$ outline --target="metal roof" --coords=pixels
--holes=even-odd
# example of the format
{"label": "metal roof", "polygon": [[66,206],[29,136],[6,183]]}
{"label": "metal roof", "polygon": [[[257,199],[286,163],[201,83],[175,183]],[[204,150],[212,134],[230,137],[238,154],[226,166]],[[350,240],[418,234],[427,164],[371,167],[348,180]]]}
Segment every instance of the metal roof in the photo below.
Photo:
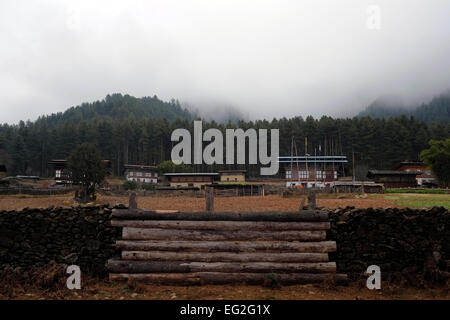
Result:
{"label": "metal roof", "polygon": [[281,163],[307,163],[305,162],[312,163],[347,163],[348,161],[346,156],[282,156],[278,157],[278,162]]}
{"label": "metal roof", "polygon": [[126,164],[125,163],[124,168],[129,169],[138,169],[153,170],[157,170],[157,168],[156,166],[140,165],[134,165]]}
{"label": "metal roof", "polygon": [[417,175],[423,173],[420,171],[407,171],[389,170],[370,170],[369,169],[368,174],[375,175]]}
{"label": "metal roof", "polygon": [[216,173],[166,173],[163,175],[168,176],[216,176],[220,174]]}

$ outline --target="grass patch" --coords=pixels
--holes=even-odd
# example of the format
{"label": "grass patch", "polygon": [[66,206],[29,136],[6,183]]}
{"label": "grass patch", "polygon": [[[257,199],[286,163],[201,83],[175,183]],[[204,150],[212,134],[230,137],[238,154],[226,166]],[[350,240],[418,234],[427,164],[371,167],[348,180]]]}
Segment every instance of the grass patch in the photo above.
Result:
{"label": "grass patch", "polygon": [[387,196],[386,199],[392,200],[395,204],[403,207],[416,208],[424,208],[439,207],[443,207],[450,210],[450,195],[446,196],[439,195],[437,196],[411,196],[405,195],[403,196]]}
{"label": "grass patch", "polygon": [[405,194],[403,193],[422,194],[449,194],[449,191],[440,189],[388,189],[384,190],[384,192],[385,193],[395,194],[400,193]]}

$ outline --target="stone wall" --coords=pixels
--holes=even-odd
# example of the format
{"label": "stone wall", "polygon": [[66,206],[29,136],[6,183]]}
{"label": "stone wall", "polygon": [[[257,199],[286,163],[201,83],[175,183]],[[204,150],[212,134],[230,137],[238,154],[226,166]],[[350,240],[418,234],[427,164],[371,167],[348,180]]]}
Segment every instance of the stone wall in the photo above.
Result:
{"label": "stone wall", "polygon": [[369,265],[378,265],[383,275],[404,275],[408,274],[423,275],[439,270],[445,270],[450,256],[450,211],[443,208],[423,209],[399,209],[395,208],[381,209],[357,209],[349,207],[344,209],[338,209],[330,212],[330,219],[332,227],[328,235],[328,239],[337,241],[337,252],[333,254],[337,265],[338,272],[346,273],[355,278],[364,273]]}
{"label": "stone wall", "polygon": [[24,268],[39,267],[53,261],[57,263],[80,265],[82,271],[95,275],[106,275],[105,265],[107,260],[117,253],[112,245],[120,235],[120,229],[109,226],[111,208],[104,206],[87,206],[85,207],[36,209],[25,209],[21,211],[0,211],[0,269],[20,267]]}

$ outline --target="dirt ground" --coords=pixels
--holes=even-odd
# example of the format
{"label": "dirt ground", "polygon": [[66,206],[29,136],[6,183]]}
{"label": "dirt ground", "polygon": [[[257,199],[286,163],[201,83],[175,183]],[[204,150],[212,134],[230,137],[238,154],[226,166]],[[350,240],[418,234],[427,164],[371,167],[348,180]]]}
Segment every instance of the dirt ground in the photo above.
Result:
{"label": "dirt ground", "polygon": [[[262,211],[279,210],[294,211],[298,210],[300,203],[300,199],[295,197],[289,198],[284,198],[278,195],[243,197],[216,197],[214,201],[215,211],[234,211],[238,210],[247,211]],[[13,195],[8,196],[0,196],[0,210],[19,210],[26,207],[35,208],[45,208],[51,206],[57,206],[68,207],[74,204],[73,199],[73,195],[45,196]],[[349,206],[353,206],[358,208],[379,207],[400,207],[391,200],[384,198],[383,195],[367,195],[363,197],[359,195],[319,195],[317,201],[317,205],[321,207],[333,208]],[[205,200],[200,197],[156,197],[149,196],[145,197],[138,197],[138,207],[150,210],[158,209],[161,210],[176,210],[197,211],[205,209]],[[128,197],[124,196],[108,196],[98,195],[97,203],[124,204],[128,204]]]}
{"label": "dirt ground", "polygon": [[90,280],[82,284],[82,290],[70,290],[65,288],[57,290],[19,289],[12,294],[0,294],[0,299],[54,299],[107,300],[220,300],[331,300],[391,300],[396,299],[419,300],[450,300],[449,288],[408,288],[383,284],[381,290],[370,290],[366,288],[364,283],[353,283],[347,286],[307,285],[284,286],[276,289],[252,285],[216,285],[194,286],[162,286],[138,284],[116,283]]}

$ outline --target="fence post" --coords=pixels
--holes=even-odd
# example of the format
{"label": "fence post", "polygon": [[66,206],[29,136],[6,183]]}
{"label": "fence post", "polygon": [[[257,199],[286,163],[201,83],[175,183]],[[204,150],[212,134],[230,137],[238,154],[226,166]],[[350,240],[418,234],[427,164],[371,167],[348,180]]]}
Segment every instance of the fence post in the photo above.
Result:
{"label": "fence post", "polygon": [[213,212],[214,210],[214,187],[206,186],[205,187],[205,193],[206,211],[209,212]]}
{"label": "fence post", "polygon": [[129,201],[129,209],[134,210],[138,209],[137,208],[137,203],[136,194],[137,193],[133,192],[130,194]]}
{"label": "fence post", "polygon": [[308,195],[308,208],[311,209],[316,209],[316,191],[314,190],[309,190]]}

